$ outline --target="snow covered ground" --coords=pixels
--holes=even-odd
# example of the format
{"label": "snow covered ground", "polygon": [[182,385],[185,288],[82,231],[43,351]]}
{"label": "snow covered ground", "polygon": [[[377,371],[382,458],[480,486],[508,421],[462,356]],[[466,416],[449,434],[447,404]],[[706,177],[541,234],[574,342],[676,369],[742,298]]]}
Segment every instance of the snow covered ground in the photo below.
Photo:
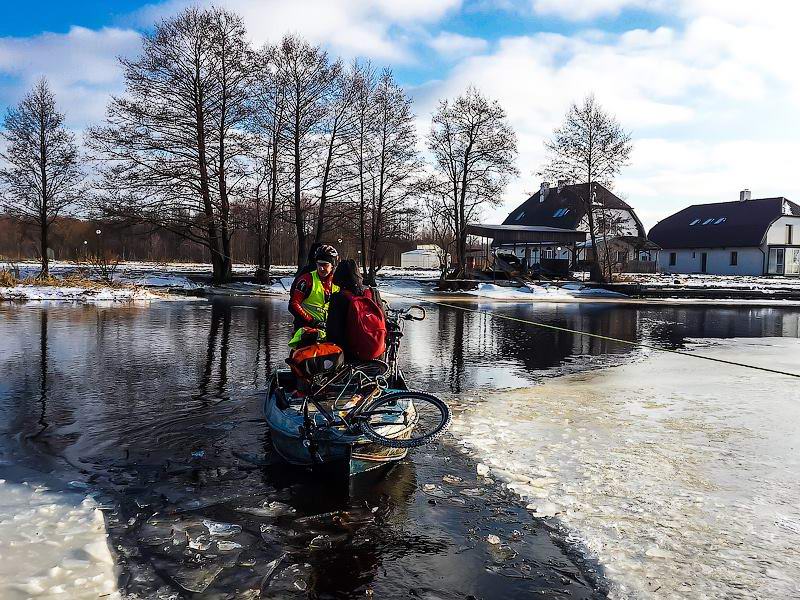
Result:
{"label": "snow covered ground", "polygon": [[[604,566],[614,586],[612,598],[662,598],[735,599],[800,597],[800,502],[800,429],[800,381],[792,378],[671,354],[653,353],[641,361],[616,368],[558,378],[532,388],[457,400],[453,431],[468,452],[481,462],[478,472],[506,482],[538,516],[553,516]],[[731,339],[694,349],[700,354],[800,373],[800,340],[795,338]]]}
{"label": "snow covered ground", "polygon": [[700,274],[640,274],[623,274],[615,277],[615,281],[622,282],[635,282],[654,287],[672,287],[677,286],[685,288],[726,288],[759,290],[782,289],[800,289],[800,277],[789,277],[775,276],[771,277],[757,276],[731,276]]}
{"label": "snow covered ground", "polygon": [[103,516],[94,501],[80,493],[50,490],[46,485],[24,481],[16,483],[0,479],[0,575],[0,598],[11,600],[37,597],[78,599],[119,598],[113,559],[108,547]]}
{"label": "snow covered ground", "polygon": [[525,286],[510,288],[488,283],[481,283],[476,290],[467,291],[462,293],[481,297],[504,300],[568,300],[574,298],[628,298],[624,294],[588,286],[578,283],[568,283],[560,286],[554,285],[541,285],[529,284]]}
{"label": "snow covered ground", "polygon": [[92,288],[61,286],[18,285],[11,287],[0,287],[0,300],[23,301],[40,301],[44,300],[53,301],[108,302],[147,301],[164,299],[164,297],[141,288],[120,288],[102,287]]}

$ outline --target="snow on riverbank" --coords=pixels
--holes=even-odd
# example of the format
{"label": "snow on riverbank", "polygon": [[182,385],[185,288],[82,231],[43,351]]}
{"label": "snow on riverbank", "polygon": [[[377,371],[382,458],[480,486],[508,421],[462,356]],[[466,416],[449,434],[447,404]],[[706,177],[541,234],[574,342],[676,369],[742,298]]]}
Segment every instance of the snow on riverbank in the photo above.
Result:
{"label": "snow on riverbank", "polygon": [[0,301],[68,301],[91,302],[118,302],[141,301],[161,300],[166,298],[141,288],[127,287],[121,288],[101,287],[42,286],[21,284],[11,287],[0,287]]}
{"label": "snow on riverbank", "polygon": [[81,494],[50,491],[45,485],[25,482],[15,484],[0,478],[0,581],[0,597],[9,600],[36,597],[80,599],[119,598],[112,556],[108,548],[103,516],[94,502]]}
{"label": "snow on riverbank", "polygon": [[[671,354],[655,353],[640,362],[586,374],[566,376],[529,389],[493,394],[481,399],[462,399],[452,430],[468,452],[483,462],[478,470],[504,481],[540,516],[555,516],[585,548],[605,566],[616,598],[726,598],[735,599],[800,597],[800,551],[796,548],[800,526],[800,461],[796,450],[800,440],[800,382],[791,378]],[[698,353],[800,373],[800,340],[793,338],[735,339],[696,349]]]}
{"label": "snow on riverbank", "polygon": [[494,285],[489,283],[481,283],[476,290],[469,290],[461,293],[487,298],[502,300],[567,300],[575,298],[628,298],[624,294],[597,288],[593,288],[577,283],[570,283],[559,286],[547,286],[531,284],[514,288]]}
{"label": "snow on riverbank", "polygon": [[679,287],[689,289],[698,289],[717,288],[755,290],[786,289],[795,289],[800,288],[800,277],[767,276],[742,276],[695,274],[647,274],[637,273],[635,274],[623,274],[615,277],[615,282],[634,282],[653,287]]}

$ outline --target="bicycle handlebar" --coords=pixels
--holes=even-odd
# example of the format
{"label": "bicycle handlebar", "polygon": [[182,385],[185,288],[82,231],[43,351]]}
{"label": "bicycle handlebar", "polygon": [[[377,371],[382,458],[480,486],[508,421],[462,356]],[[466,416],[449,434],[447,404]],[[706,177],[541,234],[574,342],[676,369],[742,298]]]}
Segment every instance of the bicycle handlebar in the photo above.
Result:
{"label": "bicycle handlebar", "polygon": [[[426,312],[423,306],[413,305],[406,309],[387,309],[387,317],[398,321],[400,320],[419,321],[424,320],[426,316]],[[412,311],[418,311],[422,314],[416,314]]]}

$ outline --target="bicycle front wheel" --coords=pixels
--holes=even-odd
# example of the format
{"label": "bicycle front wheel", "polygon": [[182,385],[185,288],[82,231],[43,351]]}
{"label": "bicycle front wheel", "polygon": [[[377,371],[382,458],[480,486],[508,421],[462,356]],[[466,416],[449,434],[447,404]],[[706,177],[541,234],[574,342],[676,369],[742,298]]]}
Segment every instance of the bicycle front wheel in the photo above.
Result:
{"label": "bicycle front wheel", "polygon": [[452,415],[449,406],[436,396],[427,393],[415,391],[400,391],[381,396],[360,411],[360,429],[365,436],[375,443],[392,448],[412,448],[433,442],[447,431],[452,419]]}

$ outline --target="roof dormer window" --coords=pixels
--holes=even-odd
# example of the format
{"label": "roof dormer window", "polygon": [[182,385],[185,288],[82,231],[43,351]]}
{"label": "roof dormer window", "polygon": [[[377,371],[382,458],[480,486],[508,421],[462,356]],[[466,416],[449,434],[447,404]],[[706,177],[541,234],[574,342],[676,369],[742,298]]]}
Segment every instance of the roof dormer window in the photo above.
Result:
{"label": "roof dormer window", "polygon": [[514,218],[515,222],[517,222],[524,217],[525,213],[525,211],[523,210]]}
{"label": "roof dormer window", "polygon": [[556,218],[562,217],[566,215],[569,211],[571,209],[567,208],[560,208],[554,212],[553,217]]}
{"label": "roof dormer window", "polygon": [[710,224],[713,220],[714,222],[714,218],[711,218],[704,220],[702,224],[705,225]]}
{"label": "roof dormer window", "polygon": [[690,222],[690,226],[692,226],[698,224],[700,221],[700,219],[694,219],[694,220]]}
{"label": "roof dormer window", "polygon": [[715,225],[724,223],[726,221],[726,217],[720,217],[722,218],[717,218],[714,222]]}

